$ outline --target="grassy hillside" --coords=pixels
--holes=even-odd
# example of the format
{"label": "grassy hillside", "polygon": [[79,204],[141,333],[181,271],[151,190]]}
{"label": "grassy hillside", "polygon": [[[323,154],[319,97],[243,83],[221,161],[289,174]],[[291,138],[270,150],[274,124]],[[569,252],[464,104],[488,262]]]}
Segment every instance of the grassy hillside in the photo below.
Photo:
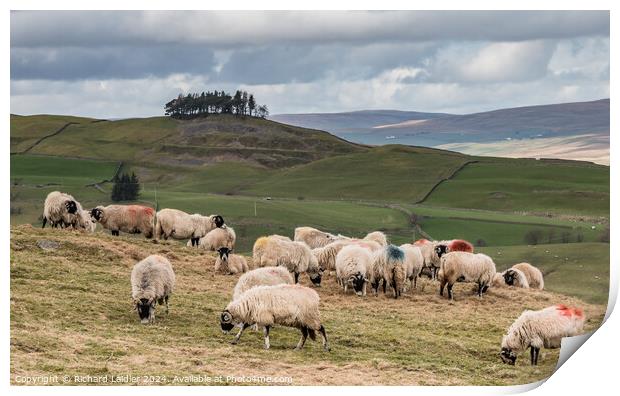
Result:
{"label": "grassy hillside", "polygon": [[568,161],[554,160],[541,161],[521,159],[482,159],[480,162],[468,165],[453,178],[441,184],[425,202],[430,205],[503,211],[523,211],[544,214],[549,213],[600,216],[607,216],[609,212],[609,167]]}
{"label": "grassy hillside", "polygon": [[[529,367],[529,353],[521,354],[515,367],[502,364],[499,358],[500,340],[506,329],[525,308],[538,309],[558,302],[582,306],[588,318],[586,330],[598,327],[606,308],[553,292],[493,289],[481,300],[471,295],[471,285],[459,284],[455,287],[456,302],[450,303],[437,295],[437,284],[422,279],[416,291],[408,291],[399,301],[384,297],[342,295],[332,278],[326,278],[318,291],[321,297],[321,314],[332,348],[330,353],[323,352],[318,343],[309,340],[301,352],[291,350],[300,336],[296,330],[277,326],[271,333],[271,350],[263,351],[260,333],[248,330],[236,347],[229,344],[232,336],[221,334],[217,317],[228,301],[237,277],[214,274],[212,256],[176,243],[155,244],[141,239],[82,234],[75,232],[18,226],[11,228],[11,375],[48,374],[131,375],[165,375],[170,382],[175,375],[258,375],[291,376],[294,384],[473,385],[503,385],[528,383],[545,378],[554,371],[559,350],[542,350],[539,367]],[[155,324],[146,326],[140,324],[130,305],[129,274],[134,263],[151,253],[163,254],[171,260],[177,276],[176,289],[170,301],[170,315],[158,311]],[[549,290],[568,285],[577,289],[584,285],[577,277],[561,279],[548,276]],[[58,249],[46,251],[37,246],[39,240],[58,241]],[[302,283],[310,283],[303,275]],[[607,293],[599,289],[599,297]]]}
{"label": "grassy hillside", "polygon": [[69,116],[47,115],[24,116],[12,115],[10,117],[11,129],[10,148],[11,153],[17,153],[28,149],[40,139],[53,133],[69,123],[91,123],[93,119]]}

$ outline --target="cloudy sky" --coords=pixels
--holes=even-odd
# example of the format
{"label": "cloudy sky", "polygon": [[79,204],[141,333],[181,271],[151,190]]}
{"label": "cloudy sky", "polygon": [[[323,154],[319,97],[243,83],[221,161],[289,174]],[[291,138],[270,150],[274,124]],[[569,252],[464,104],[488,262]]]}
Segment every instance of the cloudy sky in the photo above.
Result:
{"label": "cloudy sky", "polygon": [[465,113],[524,105],[590,100],[609,97],[609,13],[593,11],[520,11],[480,12],[476,11],[370,12],[218,12],[150,11],[146,12],[54,11],[11,12],[11,112],[19,114],[70,114],[106,118],[163,115],[163,104],[180,93],[217,89],[231,91],[240,88],[253,92],[260,103],[267,104],[272,114],[298,112],[331,112],[366,109],[389,109]]}

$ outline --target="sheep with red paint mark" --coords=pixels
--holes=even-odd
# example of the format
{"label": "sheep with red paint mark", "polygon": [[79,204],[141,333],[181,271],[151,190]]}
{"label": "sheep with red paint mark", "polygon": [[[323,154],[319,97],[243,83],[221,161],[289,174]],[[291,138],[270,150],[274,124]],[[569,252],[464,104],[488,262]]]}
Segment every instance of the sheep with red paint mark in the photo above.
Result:
{"label": "sheep with red paint mark", "polygon": [[139,205],[109,205],[107,206],[98,206],[90,211],[90,215],[94,221],[99,223],[104,228],[111,231],[111,234],[117,236],[122,232],[132,234],[142,234],[147,238],[152,238],[154,233],[155,212],[153,208]]}
{"label": "sheep with red paint mark", "polygon": [[502,339],[500,356],[503,362],[511,365],[515,365],[518,353],[530,348],[530,358],[531,365],[538,365],[539,350],[544,347],[549,349],[560,348],[562,337],[570,337],[582,333],[585,320],[585,315],[581,309],[568,307],[562,304],[558,304],[538,311],[525,310],[509,328],[506,335]]}

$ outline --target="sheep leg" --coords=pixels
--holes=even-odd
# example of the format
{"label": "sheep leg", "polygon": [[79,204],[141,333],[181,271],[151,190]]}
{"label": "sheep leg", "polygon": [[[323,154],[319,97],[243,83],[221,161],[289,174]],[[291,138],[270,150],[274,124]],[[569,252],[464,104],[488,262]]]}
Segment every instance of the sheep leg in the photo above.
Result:
{"label": "sheep leg", "polygon": [[42,228],[45,228],[45,226],[47,222],[47,218],[45,217],[44,216],[43,221]]}
{"label": "sheep leg", "polygon": [[294,273],[295,284],[298,284],[299,282],[299,273],[297,272]]}
{"label": "sheep leg", "polygon": [[328,342],[325,329],[323,325],[321,325],[319,329],[319,331],[323,339],[323,347],[325,351],[330,351],[330,349],[328,345]]}
{"label": "sheep leg", "polygon": [[270,347],[270,342],[269,337],[270,325],[269,327],[268,325],[264,327],[264,347],[265,349],[269,349]]}
{"label": "sheep leg", "polygon": [[363,287],[363,296],[366,296],[367,292],[366,291],[367,286],[367,282],[364,282]]}
{"label": "sheep leg", "polygon": [[419,277],[415,276],[414,275],[413,282],[413,288],[417,290],[417,278]]}
{"label": "sheep leg", "polygon": [[234,345],[237,344],[242,334],[246,328],[250,327],[250,324],[244,323],[240,330],[231,343],[232,344]]}
{"label": "sheep leg", "polygon": [[483,288],[481,283],[478,283],[478,293],[477,293],[479,298],[483,297],[482,296],[482,290]]}
{"label": "sheep leg", "polygon": [[383,284],[382,285],[384,295],[386,292],[387,281],[384,278],[383,280]]}
{"label": "sheep leg", "polygon": [[536,348],[538,347],[531,346],[530,349],[531,361],[531,365],[537,365],[539,354],[540,348]]}
{"label": "sheep leg", "polygon": [[296,347],[295,346],[295,350],[299,350],[303,348],[304,345],[308,335],[308,329],[305,325],[300,328],[302,335]]}
{"label": "sheep leg", "polygon": [[440,296],[443,296],[445,285],[446,287],[446,281],[442,279],[441,283],[440,284],[440,288],[439,292]]}
{"label": "sheep leg", "polygon": [[453,300],[453,291],[452,293],[453,284],[448,283],[447,289],[448,291],[448,296],[450,300]]}
{"label": "sheep leg", "polygon": [[170,313],[169,312],[169,303],[168,305],[169,296],[165,296],[164,300],[165,302],[166,310],[166,314]]}

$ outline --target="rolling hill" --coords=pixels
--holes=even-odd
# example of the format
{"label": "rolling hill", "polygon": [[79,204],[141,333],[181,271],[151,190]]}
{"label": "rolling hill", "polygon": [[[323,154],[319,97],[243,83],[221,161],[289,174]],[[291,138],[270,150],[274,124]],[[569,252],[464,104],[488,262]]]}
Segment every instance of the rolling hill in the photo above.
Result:
{"label": "rolling hill", "polygon": [[[377,144],[396,143],[444,148],[464,153],[514,157],[516,152],[523,157],[545,157],[584,160],[594,160],[599,163],[608,164],[609,150],[610,115],[609,98],[595,101],[519,107],[462,115],[431,113],[371,111],[344,113],[274,115],[272,119],[309,127],[319,127],[351,141],[367,144]],[[343,120],[355,128],[343,128]],[[383,116],[384,112],[395,115],[390,118]],[[557,149],[563,145],[568,145],[566,150]]]}

